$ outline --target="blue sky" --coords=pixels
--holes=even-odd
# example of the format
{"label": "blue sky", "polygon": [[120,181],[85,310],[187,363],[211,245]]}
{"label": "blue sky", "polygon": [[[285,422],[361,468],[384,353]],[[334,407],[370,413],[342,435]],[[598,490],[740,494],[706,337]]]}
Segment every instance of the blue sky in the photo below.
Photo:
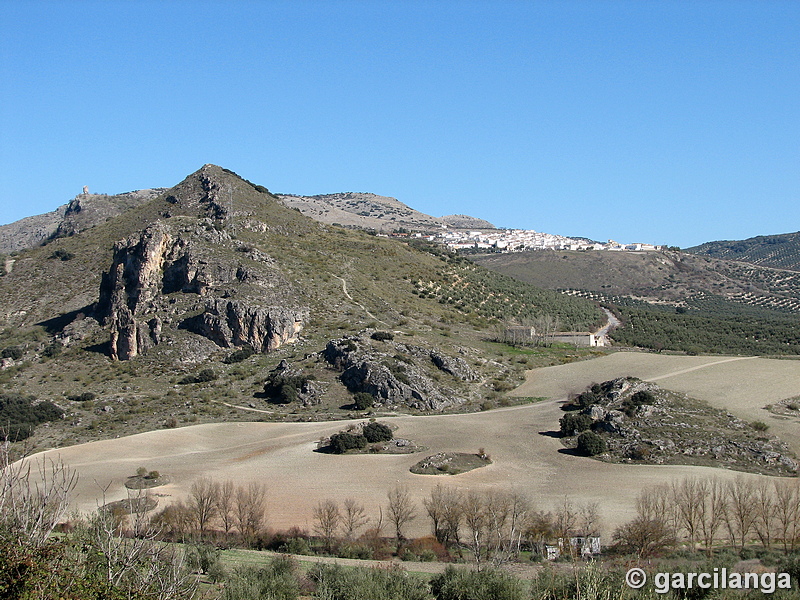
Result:
{"label": "blue sky", "polygon": [[275,192],[311,194],[358,190],[392,196],[428,214],[467,213],[506,226],[605,240],[654,242],[685,247],[715,239],[735,239],[800,230],[800,1],[488,1],[146,2],[23,2],[0,0],[0,224],[54,209],[88,186],[92,192],[117,193],[139,188],[172,186],[206,163],[219,164]]}

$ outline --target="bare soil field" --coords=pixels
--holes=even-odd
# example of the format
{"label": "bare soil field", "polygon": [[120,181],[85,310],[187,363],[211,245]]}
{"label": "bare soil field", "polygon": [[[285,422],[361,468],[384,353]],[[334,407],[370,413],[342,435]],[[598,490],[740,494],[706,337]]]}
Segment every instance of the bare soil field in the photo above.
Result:
{"label": "bare soil field", "polygon": [[[437,484],[475,490],[511,489],[527,494],[541,509],[553,510],[568,496],[573,503],[599,502],[607,534],[634,514],[635,497],[643,487],[689,475],[730,479],[741,473],[705,467],[677,466],[616,465],[564,453],[557,435],[560,404],[569,393],[582,391],[588,384],[627,375],[658,382],[659,386],[687,393],[746,419],[764,421],[796,450],[800,451],[799,421],[780,418],[763,409],[766,404],[800,394],[800,361],[729,357],[683,357],[621,352],[597,359],[529,371],[527,380],[513,395],[547,397],[548,401],[472,414],[386,418],[397,428],[395,435],[427,447],[427,452],[477,452],[482,446],[491,457],[492,465],[447,478],[412,474],[408,469],[425,455],[337,455],[314,452],[317,440],[341,430],[348,422],[304,423],[220,423],[154,431],[128,437],[84,444],[35,455],[61,459],[80,474],[74,505],[79,511],[91,511],[101,504],[126,497],[125,481],[141,466],[170,477],[170,483],[150,491],[163,505],[187,495],[193,481],[202,476],[244,483],[256,479],[268,485],[268,526],[279,530],[295,526],[312,530],[314,505],[328,498],[340,501],[352,497],[363,503],[372,518],[377,518],[379,506],[386,506],[386,492],[397,484],[405,486],[421,502]],[[428,535],[430,526],[420,502],[418,515],[406,532],[411,535]]]}

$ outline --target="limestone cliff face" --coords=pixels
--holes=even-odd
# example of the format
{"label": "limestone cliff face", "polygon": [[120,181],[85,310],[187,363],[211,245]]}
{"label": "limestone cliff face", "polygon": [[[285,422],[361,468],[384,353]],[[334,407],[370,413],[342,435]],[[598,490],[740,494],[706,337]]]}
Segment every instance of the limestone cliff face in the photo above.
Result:
{"label": "limestone cliff face", "polygon": [[282,345],[296,340],[308,316],[308,311],[300,309],[292,309],[281,307],[273,307],[263,308],[247,305],[241,302],[218,298],[208,299],[204,312],[190,321],[189,329],[210,339],[220,346],[227,347],[249,344],[258,352],[267,352],[275,350]]}
{"label": "limestone cliff face", "polygon": [[[98,319],[111,330],[110,352],[113,359],[128,360],[147,351],[161,341],[165,320],[179,322],[182,328],[204,336],[222,347],[250,345],[259,352],[270,352],[283,344],[296,340],[309,313],[286,299],[291,295],[285,293],[288,285],[267,256],[250,254],[232,258],[226,246],[217,247],[198,236],[205,231],[199,226],[196,232],[183,229],[175,233],[165,223],[157,222],[138,234],[115,244],[111,268],[103,275],[97,311]],[[201,299],[203,312],[198,316],[188,317],[180,311],[187,303],[179,305],[175,293]],[[196,304],[190,304],[186,311],[198,308]]]}

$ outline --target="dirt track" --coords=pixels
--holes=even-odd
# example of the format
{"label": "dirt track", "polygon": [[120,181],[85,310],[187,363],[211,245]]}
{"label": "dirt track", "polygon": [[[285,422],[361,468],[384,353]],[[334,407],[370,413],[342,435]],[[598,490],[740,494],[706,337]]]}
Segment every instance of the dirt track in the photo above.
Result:
{"label": "dirt track", "polygon": [[[171,484],[152,490],[165,502],[185,496],[194,479],[204,475],[241,482],[259,478],[269,488],[269,524],[277,529],[298,526],[311,529],[313,508],[319,500],[357,498],[374,518],[380,505],[386,505],[386,492],[397,483],[405,485],[421,500],[438,482],[464,489],[515,489],[530,495],[541,509],[554,509],[566,494],[575,502],[598,501],[608,531],[631,517],[636,495],[642,487],[691,474],[732,478],[738,473],[702,467],[612,465],[563,453],[558,439],[546,433],[558,429],[559,403],[568,393],[580,391],[589,383],[629,374],[657,382],[663,387],[686,392],[750,420],[764,420],[799,452],[798,421],[778,420],[761,408],[767,403],[800,394],[800,361],[706,357],[674,357],[620,352],[600,359],[530,371],[526,383],[512,393],[523,396],[544,396],[551,399],[542,403],[473,414],[392,418],[399,437],[407,437],[429,449],[421,455],[331,455],[314,452],[317,439],[342,429],[347,423],[220,423],[157,431],[50,451],[47,456],[60,456],[81,475],[75,505],[81,511],[93,510],[101,500],[101,488],[108,486],[106,502],[125,497],[124,480],[140,466],[171,475]],[[475,452],[483,446],[494,461],[493,465],[454,477],[414,475],[407,469],[422,457],[438,451]],[[408,533],[420,536],[430,528],[421,508]]]}

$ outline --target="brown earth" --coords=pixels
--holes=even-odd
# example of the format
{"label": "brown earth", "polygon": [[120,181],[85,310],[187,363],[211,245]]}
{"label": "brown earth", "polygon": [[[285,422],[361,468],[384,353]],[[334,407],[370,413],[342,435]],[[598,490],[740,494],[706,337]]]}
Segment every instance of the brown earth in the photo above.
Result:
{"label": "brown earth", "polygon": [[[60,457],[81,475],[73,506],[87,512],[102,504],[125,497],[124,481],[141,466],[169,476],[172,482],[153,491],[162,504],[185,497],[193,481],[201,476],[245,482],[256,479],[267,484],[269,492],[269,526],[280,529],[296,526],[312,530],[312,510],[319,500],[357,498],[376,519],[379,506],[386,506],[386,492],[397,484],[406,486],[419,501],[438,484],[473,490],[513,489],[529,495],[541,509],[552,510],[567,496],[575,503],[599,502],[607,533],[632,516],[637,493],[646,486],[690,475],[733,479],[741,473],[706,467],[609,464],[563,453],[560,439],[554,435],[563,412],[558,407],[569,393],[582,391],[588,384],[628,375],[659,383],[661,387],[682,391],[746,419],[764,421],[799,453],[798,421],[778,418],[762,408],[768,403],[797,395],[800,388],[800,361],[736,357],[683,357],[619,352],[599,359],[528,371],[527,381],[512,395],[548,397],[549,401],[472,414],[392,417],[396,436],[409,438],[435,452],[475,452],[483,446],[494,462],[486,467],[446,479],[412,474],[408,469],[420,459],[418,455],[333,455],[314,452],[317,440],[341,430],[348,423],[219,423],[164,430],[48,451],[45,457]],[[428,535],[429,525],[420,502],[418,518],[409,526],[408,535]],[[101,490],[108,485],[105,501]]]}

